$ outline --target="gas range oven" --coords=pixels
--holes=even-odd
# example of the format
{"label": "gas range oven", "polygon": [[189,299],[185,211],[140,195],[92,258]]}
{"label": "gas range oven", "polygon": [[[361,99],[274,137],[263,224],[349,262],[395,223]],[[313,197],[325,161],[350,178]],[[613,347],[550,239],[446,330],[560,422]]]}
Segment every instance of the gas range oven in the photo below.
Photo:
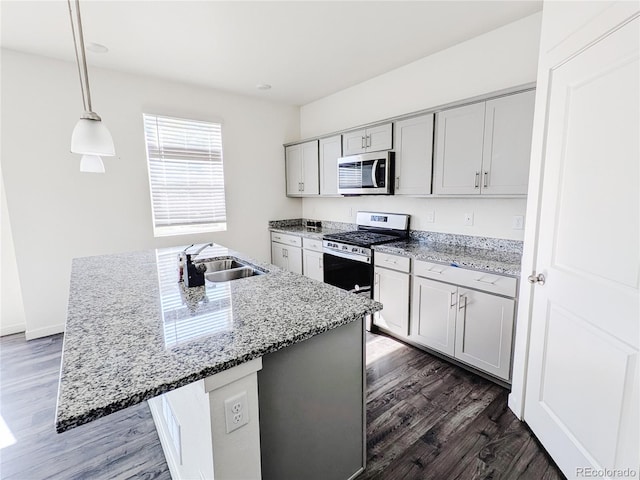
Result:
{"label": "gas range oven", "polygon": [[358,212],[356,218],[357,230],[334,234],[324,235],[323,241],[324,282],[355,293],[372,296],[373,273],[374,267],[372,246],[408,238],[410,215],[375,212]]}

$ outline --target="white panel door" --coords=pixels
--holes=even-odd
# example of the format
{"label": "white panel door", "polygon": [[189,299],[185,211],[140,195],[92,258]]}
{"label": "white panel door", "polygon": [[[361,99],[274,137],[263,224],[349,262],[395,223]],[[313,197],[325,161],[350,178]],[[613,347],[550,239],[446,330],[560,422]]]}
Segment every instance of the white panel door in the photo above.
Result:
{"label": "white panel door", "polygon": [[342,155],[342,138],[340,134],[332,137],[321,139],[319,146],[320,150],[319,154],[320,158],[320,195],[338,195],[338,184],[337,161]]}
{"label": "white panel door", "polygon": [[423,116],[402,120],[395,123],[395,174],[396,178],[395,193],[410,195],[427,195],[431,193],[433,141],[433,133],[434,117],[432,113]]}
{"label": "white panel door", "polygon": [[344,133],[342,137],[343,153],[344,156],[363,153],[366,151],[365,140],[365,129]]}
{"label": "white panel door", "polygon": [[300,145],[293,145],[285,148],[286,185],[286,195],[293,195],[297,196],[301,194],[302,164],[302,150]]}
{"label": "white panel door", "polygon": [[301,180],[302,193],[305,195],[319,195],[319,168],[318,145],[318,141],[314,140],[301,145],[302,153],[301,152],[302,172]]}
{"label": "white panel door", "polygon": [[457,295],[458,288],[456,286],[419,277],[414,277],[412,291],[411,325],[410,334],[411,339],[423,345],[453,356],[455,345],[455,334]]}
{"label": "white panel door", "polygon": [[485,134],[482,170],[482,179],[481,194],[527,194],[531,148],[531,144],[534,114],[535,90],[521,93],[507,96],[487,101],[485,116]]}
{"label": "white panel door", "polygon": [[366,150],[371,152],[376,151],[389,150],[393,148],[392,139],[392,123],[387,123],[379,126],[371,127],[366,129],[365,139]]}
{"label": "white panel door", "polygon": [[374,276],[374,299],[383,304],[383,310],[374,314],[374,323],[379,326],[404,337],[408,336],[409,312],[409,274],[381,268],[376,268]]}
{"label": "white panel door", "polygon": [[547,278],[544,284],[538,283],[534,289],[524,418],[567,477],[576,478],[581,468],[632,468],[638,476],[639,454],[638,427],[639,421],[638,366],[639,328],[639,177],[640,139],[639,56],[640,20],[636,18],[602,37],[593,36],[594,42],[571,57],[559,57],[550,71],[545,130],[546,136],[536,270]]}
{"label": "white panel door", "polygon": [[308,277],[322,282],[324,281],[323,264],[323,253],[309,250],[303,249],[303,274]]}
{"label": "white panel door", "polygon": [[459,288],[456,324],[455,345],[455,357],[462,361],[503,379],[509,381],[512,348],[515,300],[495,295],[464,288]]}
{"label": "white panel door", "polygon": [[434,194],[480,194],[480,186],[484,136],[485,102],[479,103],[443,111],[436,114],[436,138],[434,164]]}

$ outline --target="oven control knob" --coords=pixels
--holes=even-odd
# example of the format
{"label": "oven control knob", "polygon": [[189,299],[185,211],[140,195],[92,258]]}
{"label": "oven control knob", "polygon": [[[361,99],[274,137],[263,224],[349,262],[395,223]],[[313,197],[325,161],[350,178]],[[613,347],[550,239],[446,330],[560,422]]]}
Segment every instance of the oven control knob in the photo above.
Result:
{"label": "oven control knob", "polygon": [[357,247],[353,247],[352,250],[352,252],[358,252],[358,248]]}
{"label": "oven control knob", "polygon": [[343,251],[344,250],[348,250],[348,247],[346,246],[342,246]]}

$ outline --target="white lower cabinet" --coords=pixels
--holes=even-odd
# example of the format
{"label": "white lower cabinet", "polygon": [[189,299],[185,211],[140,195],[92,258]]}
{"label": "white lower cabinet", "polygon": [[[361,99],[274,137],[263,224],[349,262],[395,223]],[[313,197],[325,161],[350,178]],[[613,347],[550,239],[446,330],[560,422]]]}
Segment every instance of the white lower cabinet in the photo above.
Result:
{"label": "white lower cabinet", "polygon": [[491,294],[464,288],[458,288],[458,312],[456,320],[455,349],[455,357],[462,361],[503,379],[509,380],[512,345],[515,300]]}
{"label": "white lower cabinet", "polygon": [[[515,295],[516,282],[514,278],[468,270],[425,262],[415,261],[414,266],[411,311],[410,340],[429,348],[438,351],[504,380],[509,381],[510,372],[515,309],[515,298],[507,298],[501,295]],[[419,276],[424,275],[459,283],[458,285]],[[466,284],[473,285],[475,289],[465,288]],[[475,288],[481,288],[489,291],[480,291]]]}
{"label": "white lower cabinet", "polygon": [[419,343],[449,355],[454,356],[456,323],[456,309],[457,287],[444,283],[418,277],[414,277],[412,297],[411,332],[412,339]]}
{"label": "white lower cabinet", "polygon": [[[383,304],[384,309],[374,315],[373,323],[391,332],[403,337],[407,337],[409,332],[409,298],[410,288],[409,259],[392,255],[376,254],[374,258],[376,264],[374,274],[374,300]],[[398,270],[380,267],[381,264],[385,265],[394,265]]]}
{"label": "white lower cabinet", "polygon": [[277,233],[272,233],[271,254],[271,263],[281,268],[295,273],[302,274],[302,257],[301,238],[294,235],[281,234]]}
{"label": "white lower cabinet", "polygon": [[322,245],[322,241],[314,239],[304,238],[303,241],[303,274],[308,277],[321,282],[324,282],[323,258]]}

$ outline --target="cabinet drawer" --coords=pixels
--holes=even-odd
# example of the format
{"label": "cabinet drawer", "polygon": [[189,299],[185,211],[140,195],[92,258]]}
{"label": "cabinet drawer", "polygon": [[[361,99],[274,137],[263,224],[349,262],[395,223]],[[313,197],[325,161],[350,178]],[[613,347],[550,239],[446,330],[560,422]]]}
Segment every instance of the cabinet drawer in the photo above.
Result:
{"label": "cabinet drawer", "polygon": [[302,241],[301,237],[293,235],[272,232],[271,237],[272,241],[288,245],[300,247],[302,246]]}
{"label": "cabinet drawer", "polygon": [[403,272],[410,272],[410,258],[396,255],[393,255],[377,252],[374,255],[374,262],[376,266],[397,270]]}
{"label": "cabinet drawer", "polygon": [[322,242],[322,241],[318,239],[304,238],[302,240],[303,248],[309,250],[317,251],[318,252],[322,252],[323,247]]}
{"label": "cabinet drawer", "polygon": [[414,264],[414,275],[450,283],[488,292],[512,297],[516,296],[517,278],[472,270],[424,261],[416,260]]}

